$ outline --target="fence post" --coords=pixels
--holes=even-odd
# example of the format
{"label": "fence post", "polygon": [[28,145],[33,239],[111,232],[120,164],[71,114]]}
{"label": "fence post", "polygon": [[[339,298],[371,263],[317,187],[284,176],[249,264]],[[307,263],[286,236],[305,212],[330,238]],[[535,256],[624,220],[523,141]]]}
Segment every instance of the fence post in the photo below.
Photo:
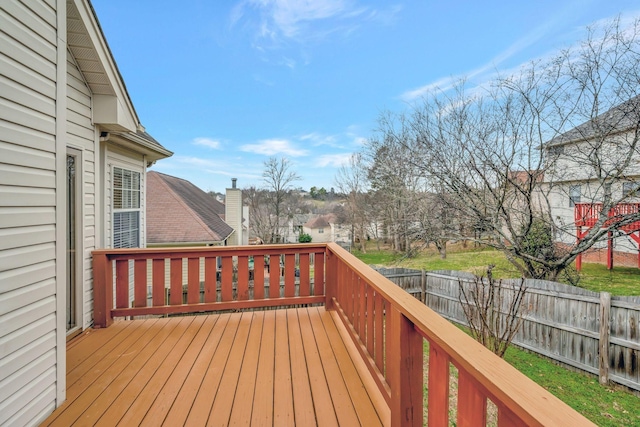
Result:
{"label": "fence post", "polygon": [[421,300],[426,306],[426,273],[424,269],[422,269],[421,272]]}
{"label": "fence post", "polygon": [[611,296],[609,292],[600,292],[600,320],[599,343],[599,380],[600,384],[605,385],[609,382],[609,352],[610,330],[610,318]]}
{"label": "fence post", "polygon": [[106,254],[97,254],[93,253],[93,282],[94,304],[94,328],[104,328],[110,326],[113,321],[111,315],[111,311],[113,304],[113,276],[112,265]]}

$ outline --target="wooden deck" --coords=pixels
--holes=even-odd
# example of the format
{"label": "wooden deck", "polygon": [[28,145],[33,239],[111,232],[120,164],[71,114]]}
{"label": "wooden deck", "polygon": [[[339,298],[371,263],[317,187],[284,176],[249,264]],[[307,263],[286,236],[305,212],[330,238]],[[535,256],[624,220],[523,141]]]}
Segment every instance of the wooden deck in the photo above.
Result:
{"label": "wooden deck", "polygon": [[371,426],[389,424],[389,410],[351,341],[335,313],[325,311],[324,307],[304,308],[114,322],[110,328],[89,331],[67,345],[67,401],[48,418],[43,425],[150,425],[216,425],[297,426],[318,425]]}

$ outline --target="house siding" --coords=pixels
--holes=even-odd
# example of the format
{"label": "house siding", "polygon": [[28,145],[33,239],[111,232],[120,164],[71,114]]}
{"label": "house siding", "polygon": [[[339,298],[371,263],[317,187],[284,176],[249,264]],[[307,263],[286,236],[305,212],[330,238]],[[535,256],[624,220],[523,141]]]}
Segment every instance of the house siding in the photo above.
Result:
{"label": "house siding", "polygon": [[82,272],[78,282],[82,284],[82,328],[91,327],[93,320],[93,289],[91,252],[96,248],[96,222],[95,218],[96,208],[96,181],[95,176],[96,138],[96,129],[92,122],[92,94],[81,73],[71,52],[68,52],[67,71],[67,146],[80,150],[82,163],[80,168],[81,174],[80,178],[83,202],[81,208],[82,228],[81,232],[82,252]]}
{"label": "house siding", "polygon": [[0,5],[0,67],[3,71],[0,79],[0,425],[35,425],[56,406],[59,371],[59,342],[56,311],[56,268],[56,192],[57,134],[56,84],[59,75],[57,43],[57,15],[56,2],[28,4],[15,0],[7,0]]}

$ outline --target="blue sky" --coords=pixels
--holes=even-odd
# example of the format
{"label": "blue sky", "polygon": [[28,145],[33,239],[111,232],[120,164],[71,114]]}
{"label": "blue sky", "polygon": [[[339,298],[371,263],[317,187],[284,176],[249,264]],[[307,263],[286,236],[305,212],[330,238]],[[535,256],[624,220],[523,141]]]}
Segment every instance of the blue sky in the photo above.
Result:
{"label": "blue sky", "polygon": [[336,169],[374,133],[378,116],[385,111],[402,112],[418,101],[424,90],[435,85],[446,88],[451,79],[466,77],[475,85],[487,81],[498,70],[503,71],[567,47],[584,37],[584,26],[622,14],[623,20],[640,16],[638,0],[526,1],[407,1],[401,2],[342,0],[247,0],[243,1],[201,0],[166,1],[156,0],[92,0],[97,14],[140,119],[149,133],[176,154],[171,158],[159,161],[152,169],[191,181],[204,190],[223,191],[236,176],[239,186],[262,185],[263,162],[271,156],[287,157],[302,180],[294,184],[304,188],[333,186]]}

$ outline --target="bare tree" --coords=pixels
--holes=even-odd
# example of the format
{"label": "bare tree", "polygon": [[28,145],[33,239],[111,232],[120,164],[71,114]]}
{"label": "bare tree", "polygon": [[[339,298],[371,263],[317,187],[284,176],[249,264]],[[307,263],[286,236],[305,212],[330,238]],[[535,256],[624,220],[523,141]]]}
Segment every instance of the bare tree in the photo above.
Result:
{"label": "bare tree", "polygon": [[497,355],[502,358],[523,322],[524,299],[527,289],[524,283],[524,279],[521,279],[518,286],[503,285],[502,281],[494,279],[492,275],[493,264],[487,268],[486,278],[476,276],[468,288],[459,280],[459,299],[473,337]]}
{"label": "bare tree", "polygon": [[265,183],[266,195],[266,202],[270,210],[270,214],[268,220],[270,231],[269,237],[266,241],[273,243],[277,243],[281,241],[286,223],[289,218],[294,212],[287,211],[286,204],[291,195],[292,184],[302,178],[291,169],[291,164],[287,159],[271,157],[264,164],[263,179]]}
{"label": "bare tree", "polygon": [[266,190],[257,188],[254,186],[243,189],[243,195],[244,203],[249,206],[249,209],[251,214],[250,237],[256,237],[260,239],[264,242],[269,242],[273,231],[273,223],[271,210],[267,202],[268,196]]}
{"label": "bare tree", "polygon": [[346,202],[346,211],[347,221],[352,225],[352,240],[351,245],[355,247],[355,243],[359,243],[360,251],[366,252],[367,233],[371,223],[375,221],[375,217],[371,215],[369,200],[367,192],[369,188],[369,184],[367,174],[368,170],[364,159],[362,153],[356,153],[350,159],[348,164],[341,166],[335,178],[335,183],[339,192],[345,194]]}
{"label": "bare tree", "polygon": [[[501,77],[484,87],[468,89],[463,80],[453,92],[434,91],[417,106],[410,117],[402,114],[380,120],[384,143],[393,142],[394,150],[386,150],[389,171],[410,171],[428,182],[427,188],[437,188],[447,196],[447,204],[457,211],[463,221],[479,231],[474,239],[503,251],[511,263],[525,276],[555,280],[578,255],[627,225],[640,220],[640,212],[615,210],[616,205],[632,198],[640,187],[630,177],[640,175],[638,164],[640,153],[640,21],[624,28],[616,20],[603,27],[588,28],[586,39],[577,46],[548,59],[533,62],[512,75]],[[553,214],[551,206],[566,198],[574,182],[584,182],[583,199],[600,202],[601,215],[595,225],[576,240],[572,211],[568,220]],[[453,228],[450,238],[469,238]],[[627,191],[610,191],[625,182]],[[396,157],[401,146],[410,156]],[[540,235],[541,242],[532,242],[533,235]],[[542,244],[546,241],[560,242],[564,245]],[[391,194],[400,195],[401,191],[395,189]]]}

